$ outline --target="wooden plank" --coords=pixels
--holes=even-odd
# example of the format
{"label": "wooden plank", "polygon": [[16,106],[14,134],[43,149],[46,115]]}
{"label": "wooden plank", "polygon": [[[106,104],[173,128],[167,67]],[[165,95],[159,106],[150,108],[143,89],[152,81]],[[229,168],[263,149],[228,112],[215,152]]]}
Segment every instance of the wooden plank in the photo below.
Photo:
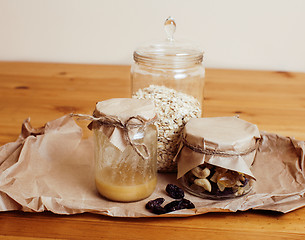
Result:
{"label": "wooden plank", "polygon": [[[148,239],[239,239],[305,239],[305,207],[287,214],[262,211],[252,211],[232,213],[211,213],[199,216],[186,218],[144,218],[136,219],[114,218],[91,214],[81,214],[69,216],[63,216],[50,213],[37,213],[5,212],[0,213],[0,239],[18,240],[25,239]],[[93,111],[96,101],[114,97],[126,97],[130,96],[129,66],[118,66],[42,63],[0,62],[0,145],[15,140],[19,134],[22,121],[30,116],[34,126],[38,127],[51,120],[72,112],[85,113],[89,114]],[[258,125],[260,129],[270,131],[289,136],[294,136],[299,139],[305,139],[305,74],[284,72],[207,69],[205,89],[204,116],[230,116],[238,114],[242,118]],[[86,136],[92,134],[87,130]]]}

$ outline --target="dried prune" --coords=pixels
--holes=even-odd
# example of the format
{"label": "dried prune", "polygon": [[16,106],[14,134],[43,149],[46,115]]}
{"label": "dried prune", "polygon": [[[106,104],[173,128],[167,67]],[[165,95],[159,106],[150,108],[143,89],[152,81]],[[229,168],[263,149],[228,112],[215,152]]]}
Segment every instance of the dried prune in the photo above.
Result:
{"label": "dried prune", "polygon": [[161,206],[155,206],[152,210],[151,208],[152,213],[160,215],[160,214],[164,214],[167,213],[166,209]]}
{"label": "dried prune", "polygon": [[181,205],[182,209],[191,209],[195,208],[195,206],[191,201],[186,199],[182,199],[182,201]]}
{"label": "dried prune", "polygon": [[184,196],[184,191],[180,188],[177,186],[173,184],[168,184],[166,188],[166,192],[170,195],[169,196],[175,199],[182,199]]}
{"label": "dried prune", "polygon": [[145,207],[150,210],[155,208],[161,206],[161,204],[166,200],[163,198],[159,198],[152,200],[147,203]]}
{"label": "dried prune", "polygon": [[166,188],[166,192],[170,195],[169,196],[175,199],[179,199],[180,200],[175,200],[167,204],[163,207],[161,206],[165,200],[164,198],[157,198],[148,202],[145,207],[153,213],[158,215],[163,214],[174,211],[184,209],[188,209],[195,208],[194,204],[190,201],[186,199],[184,199],[184,191],[180,188],[177,186],[173,184],[168,184]]}
{"label": "dried prune", "polygon": [[173,211],[180,210],[181,208],[182,200],[177,200],[173,201],[165,205],[164,208],[167,212],[171,212]]}
{"label": "dried prune", "polygon": [[194,204],[190,201],[186,199],[182,199],[180,200],[176,200],[171,202],[164,206],[164,209],[168,212],[177,211],[175,210],[190,209],[195,208]]}

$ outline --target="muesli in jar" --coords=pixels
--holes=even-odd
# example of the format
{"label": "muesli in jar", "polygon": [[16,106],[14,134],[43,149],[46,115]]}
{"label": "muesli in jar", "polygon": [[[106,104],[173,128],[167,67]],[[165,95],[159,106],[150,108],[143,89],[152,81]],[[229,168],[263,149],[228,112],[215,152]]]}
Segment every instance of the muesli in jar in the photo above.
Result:
{"label": "muesli in jar", "polygon": [[178,164],[178,172],[177,176],[185,190],[199,197],[217,199],[236,197],[244,195],[251,191],[252,186],[256,178],[251,171],[251,166],[255,158],[260,134],[257,126],[236,117],[217,117],[215,118],[203,118],[191,119],[186,125],[181,136],[182,142],[178,153],[176,157]]}
{"label": "muesli in jar", "polygon": [[167,39],[142,45],[134,51],[134,63],[132,64],[131,71],[132,94],[134,98],[147,99],[154,101],[159,117],[155,124],[158,129],[158,148],[157,163],[158,171],[163,172],[176,172],[177,166],[173,159],[176,154],[180,143],[179,138],[182,129],[189,119],[197,117],[201,117],[203,98],[205,70],[203,63],[203,51],[193,43],[178,40],[174,38],[176,24],[173,18],[169,17],[164,24]]}
{"label": "muesli in jar", "polygon": [[154,102],[158,118],[155,122],[155,124],[158,130],[157,159],[157,167],[159,172],[175,172],[177,169],[177,163],[173,161],[174,158],[177,153],[180,142],[180,135],[184,126],[192,118],[197,118],[201,116],[201,109],[199,101],[192,96],[163,86],[150,85],[148,88],[140,89],[133,95],[133,98],[142,99],[148,99]]}

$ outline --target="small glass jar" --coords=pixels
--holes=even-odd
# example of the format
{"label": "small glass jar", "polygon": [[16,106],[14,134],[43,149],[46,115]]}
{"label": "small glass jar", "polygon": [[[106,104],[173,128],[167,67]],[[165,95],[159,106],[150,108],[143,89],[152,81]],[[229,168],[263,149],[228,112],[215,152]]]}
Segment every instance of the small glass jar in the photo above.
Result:
{"label": "small glass jar", "polygon": [[199,118],[190,120],[186,125],[183,131],[181,148],[177,156],[178,168],[178,172],[177,177],[185,189],[194,195],[205,198],[220,199],[231,198],[241,196],[247,194],[252,188],[255,178],[250,168],[255,158],[258,140],[261,138],[257,126],[236,117],[217,117],[215,118]]}
{"label": "small glass jar", "polygon": [[146,99],[150,99],[154,101],[159,118],[155,125],[158,127],[158,171],[163,172],[176,172],[176,164],[173,160],[177,152],[179,143],[179,135],[182,129],[189,119],[202,116],[202,111],[204,84],[205,69],[202,62],[203,58],[203,52],[197,47],[189,43],[176,40],[173,37],[176,25],[172,18],[168,18],[165,22],[165,30],[167,34],[167,40],[148,44],[138,48],[134,52],[134,62],[131,68],[132,92],[133,98]]}
{"label": "small glass jar", "polygon": [[147,100],[127,99],[112,99],[97,103],[93,116],[95,117],[91,125],[94,135],[96,168],[95,173],[96,187],[100,194],[110,200],[124,202],[137,201],[149,197],[154,190],[157,182],[156,156],[157,146],[157,131],[154,123],[156,116],[153,103]]}

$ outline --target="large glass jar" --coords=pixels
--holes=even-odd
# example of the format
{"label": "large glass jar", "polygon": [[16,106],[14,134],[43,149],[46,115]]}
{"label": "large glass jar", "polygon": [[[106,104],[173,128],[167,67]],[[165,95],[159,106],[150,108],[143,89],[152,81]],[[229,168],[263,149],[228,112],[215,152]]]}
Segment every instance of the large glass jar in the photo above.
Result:
{"label": "large glass jar", "polygon": [[174,158],[178,150],[180,133],[187,121],[192,118],[201,117],[202,113],[204,82],[205,70],[202,62],[203,58],[203,52],[197,47],[191,44],[173,39],[176,24],[172,18],[168,18],[165,22],[165,28],[168,38],[164,41],[148,44],[138,48],[134,52],[134,62],[131,68],[132,92],[134,98],[147,99],[154,101],[159,119],[156,123],[158,130],[158,171],[163,172],[172,172],[176,171],[176,165]]}
{"label": "large glass jar", "polygon": [[157,181],[156,156],[157,146],[157,131],[154,122],[156,115],[152,101],[131,99],[111,99],[109,100],[97,103],[94,113],[95,120],[93,121],[91,126],[94,133],[95,153],[96,170],[95,173],[96,186],[99,193],[108,199],[116,201],[127,202],[140,200],[146,198],[154,191]]}

